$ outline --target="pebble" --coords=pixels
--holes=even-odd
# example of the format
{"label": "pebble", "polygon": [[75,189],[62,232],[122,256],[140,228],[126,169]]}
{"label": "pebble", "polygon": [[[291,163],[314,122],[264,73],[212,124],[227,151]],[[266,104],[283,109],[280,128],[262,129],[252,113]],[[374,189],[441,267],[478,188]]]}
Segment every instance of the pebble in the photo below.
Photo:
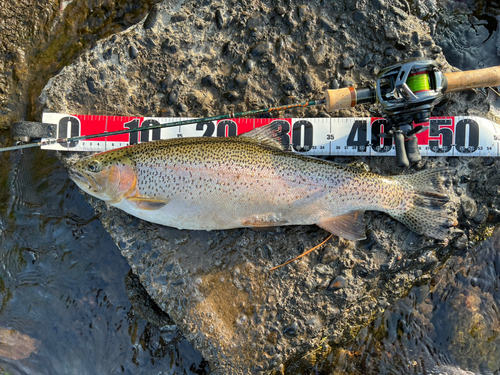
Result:
{"label": "pebble", "polygon": [[424,57],[424,53],[420,50],[417,50],[413,52],[411,56],[412,57],[417,57],[419,58]]}
{"label": "pebble", "polygon": [[169,95],[169,104],[171,105],[176,103],[178,99],[179,95],[179,92],[177,90],[173,90]]}
{"label": "pebble", "polygon": [[284,90],[288,92],[295,90],[295,87],[293,83],[292,82],[288,82],[283,85]]}
{"label": "pebble", "polygon": [[[331,282],[331,279],[329,278],[322,279],[318,278],[315,283],[316,287],[316,288],[318,291],[322,290],[327,289]],[[313,288],[308,288],[311,289]]]}
{"label": "pebble", "polygon": [[314,89],[314,81],[313,77],[309,74],[308,73],[304,73],[303,76],[305,83],[306,89],[309,91],[313,91]]}
{"label": "pebble", "polygon": [[167,108],[164,114],[162,115],[165,117],[175,117],[175,111],[171,108]]}
{"label": "pebble", "polygon": [[346,281],[344,277],[340,276],[338,276],[332,281],[329,287],[330,290],[336,290],[344,288],[346,284]]}
{"label": "pebble", "polygon": [[247,70],[248,71],[254,70],[253,69],[255,65],[255,62],[253,60],[249,59],[245,61],[245,66]]}
{"label": "pebble", "polygon": [[225,25],[225,20],[221,10],[219,9],[218,8],[215,14],[216,14],[216,22],[219,29],[223,29]]}
{"label": "pebble", "polygon": [[272,47],[271,43],[267,42],[260,42],[253,48],[251,53],[253,57],[260,57],[270,52],[270,51]]}
{"label": "pebble", "polygon": [[285,49],[286,45],[285,41],[283,37],[279,37],[276,41],[275,46],[276,46],[276,50],[279,52],[283,51]]}
{"label": "pebble", "polygon": [[333,24],[327,19],[323,17],[322,16],[319,20],[320,23],[323,29],[328,32],[336,32],[338,28],[337,27],[335,24]]}
{"label": "pebble", "polygon": [[129,56],[133,59],[137,58],[138,54],[138,51],[136,47],[134,46],[130,46],[129,49]]}
{"label": "pebble", "polygon": [[214,80],[212,75],[207,75],[201,79],[201,82],[202,86],[210,87],[214,86]]}
{"label": "pebble", "polygon": [[402,43],[398,41],[398,42],[395,43],[395,46],[397,50],[402,51],[406,50],[407,46],[407,44],[403,43]]}
{"label": "pebble", "polygon": [[175,44],[175,42],[168,39],[163,42],[162,45],[162,49],[166,50],[168,52],[173,54],[177,53],[178,49],[178,48]]}
{"label": "pebble", "polygon": [[311,330],[315,331],[319,330],[322,326],[322,324],[320,318],[316,316],[314,316],[306,321],[305,323]]}
{"label": "pebble", "polygon": [[342,63],[342,68],[347,69],[352,69],[350,68],[354,67],[354,62],[352,58],[348,56],[347,56],[343,58]]}
{"label": "pebble", "polygon": [[180,12],[173,15],[172,14],[171,21],[172,23],[181,22],[187,19],[188,17],[188,15],[184,12]]}
{"label": "pebble", "polygon": [[468,238],[466,234],[464,232],[460,237],[453,242],[452,246],[457,249],[460,250],[461,250],[465,249],[468,243]]}
{"label": "pebble", "polygon": [[442,48],[441,47],[436,45],[436,46],[433,47],[431,51],[434,53],[438,53],[442,52]]}
{"label": "pebble", "polygon": [[179,103],[178,108],[181,113],[184,113],[188,111],[188,107],[183,103]]}
{"label": "pebble", "polygon": [[174,79],[174,77],[172,73],[169,73],[164,81],[164,83],[167,88],[172,88]]}
{"label": "pebble", "polygon": [[412,43],[417,45],[418,44],[420,43],[420,38],[418,32],[414,31],[413,33],[412,31],[411,39]]}
{"label": "pebble", "polygon": [[247,316],[243,314],[241,314],[236,318],[236,322],[239,326],[243,326],[247,321]]}
{"label": "pebble", "polygon": [[283,330],[283,334],[287,336],[292,337],[296,336],[298,333],[299,326],[298,326],[297,322],[295,322],[290,325],[284,328]]}
{"label": "pebble", "polygon": [[150,29],[154,27],[157,21],[158,17],[158,11],[156,7],[152,7],[152,8],[145,21],[144,20],[143,28],[146,30]]}
{"label": "pebble", "polygon": [[254,28],[260,24],[263,20],[262,16],[258,15],[251,18],[247,21],[247,23],[246,27],[249,29],[250,29]]}
{"label": "pebble", "polygon": [[94,79],[92,78],[88,78],[86,84],[87,82],[87,85],[88,89],[91,94],[95,94],[97,92],[96,88],[96,84]]}
{"label": "pebble", "polygon": [[322,263],[331,263],[334,261],[338,258],[338,255],[335,250],[331,245],[327,245],[322,255],[321,260]]}
{"label": "pebble", "polygon": [[477,211],[477,206],[475,201],[463,194],[460,198],[462,210],[464,214],[467,218],[472,218],[476,215]]}
{"label": "pebble", "polygon": [[371,53],[367,53],[369,54],[366,54],[360,64],[361,67],[364,67],[373,60],[372,59],[373,54]]}
{"label": "pebble", "polygon": [[157,44],[156,44],[155,40],[152,39],[154,38],[149,37],[147,39],[146,37],[147,48],[150,49],[155,48]]}
{"label": "pebble", "polygon": [[312,13],[311,8],[307,5],[300,5],[298,8],[298,15],[301,22],[304,22],[314,17],[314,14]]}
{"label": "pebble", "polygon": [[103,56],[104,60],[108,60],[112,58],[113,53],[111,49],[109,49],[105,51],[102,56]]}
{"label": "pebble", "polygon": [[231,102],[237,101],[240,97],[239,93],[235,91],[231,91],[227,92],[222,96]]}
{"label": "pebble", "polygon": [[240,74],[235,77],[235,83],[239,86],[244,86],[248,84],[248,77],[244,76]]}
{"label": "pebble", "polygon": [[473,219],[476,223],[481,224],[483,224],[487,220],[489,213],[489,212],[486,206],[484,205],[482,205],[478,211],[477,209],[477,212]]}
{"label": "pebble", "polygon": [[388,24],[384,26],[384,28],[385,34],[387,39],[398,39],[399,37],[399,35],[396,28],[391,24]]}

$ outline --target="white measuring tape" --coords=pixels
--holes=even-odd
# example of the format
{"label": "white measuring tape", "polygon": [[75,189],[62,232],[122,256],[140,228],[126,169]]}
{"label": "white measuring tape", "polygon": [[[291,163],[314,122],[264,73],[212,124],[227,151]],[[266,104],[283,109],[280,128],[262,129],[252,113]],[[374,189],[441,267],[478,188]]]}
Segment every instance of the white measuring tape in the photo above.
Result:
{"label": "white measuring tape", "polygon": [[[62,151],[104,151],[148,141],[184,137],[219,136],[234,136],[247,132],[275,121],[279,121],[284,134],[288,133],[293,151],[310,156],[396,156],[392,138],[383,138],[378,135],[384,133],[387,122],[382,118],[290,118],[284,119],[252,118],[239,118],[206,122],[137,132],[111,136],[106,136],[61,144],[55,143],[41,148]],[[484,118],[471,116],[456,116],[454,117],[431,117],[428,129],[416,135],[421,156],[459,156],[500,157],[500,125]],[[56,138],[65,138],[102,133],[133,128],[138,128],[187,120],[191,118],[165,118],[75,115],[52,113],[44,113],[42,122],[56,124],[57,128]]]}

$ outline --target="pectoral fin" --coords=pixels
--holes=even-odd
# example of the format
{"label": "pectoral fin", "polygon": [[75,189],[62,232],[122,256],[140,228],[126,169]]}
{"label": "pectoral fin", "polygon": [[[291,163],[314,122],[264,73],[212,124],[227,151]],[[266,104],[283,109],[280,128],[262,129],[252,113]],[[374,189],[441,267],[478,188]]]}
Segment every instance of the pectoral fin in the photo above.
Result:
{"label": "pectoral fin", "polygon": [[245,219],[241,220],[241,225],[246,227],[250,227],[254,229],[261,229],[259,228],[266,229],[283,225],[287,225],[288,221],[282,219],[271,213],[272,214],[261,215],[257,215],[249,217]]}
{"label": "pectoral fin", "polygon": [[340,216],[331,218],[315,224],[333,234],[346,239],[353,240],[361,240],[366,238],[365,230],[365,226],[363,222],[364,215],[364,211],[356,211]]}
{"label": "pectoral fin", "polygon": [[170,200],[165,200],[153,198],[144,197],[138,196],[134,196],[136,197],[126,197],[127,201],[136,203],[137,208],[147,210],[156,210],[160,209],[165,206],[168,202]]}

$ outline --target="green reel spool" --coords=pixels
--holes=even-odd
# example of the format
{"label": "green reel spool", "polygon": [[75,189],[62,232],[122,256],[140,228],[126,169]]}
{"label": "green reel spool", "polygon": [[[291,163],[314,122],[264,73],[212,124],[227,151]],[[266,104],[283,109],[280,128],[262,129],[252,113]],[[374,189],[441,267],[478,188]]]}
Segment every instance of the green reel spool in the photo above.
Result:
{"label": "green reel spool", "polygon": [[423,91],[429,91],[430,89],[430,77],[428,73],[426,72],[420,72],[418,73],[412,74],[408,76],[406,83],[413,93],[415,93]]}

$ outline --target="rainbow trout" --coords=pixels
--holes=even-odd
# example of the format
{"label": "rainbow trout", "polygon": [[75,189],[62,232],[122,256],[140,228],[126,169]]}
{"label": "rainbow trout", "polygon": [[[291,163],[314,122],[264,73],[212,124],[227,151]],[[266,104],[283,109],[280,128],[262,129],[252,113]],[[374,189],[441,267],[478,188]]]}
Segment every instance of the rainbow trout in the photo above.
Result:
{"label": "rainbow trout", "polygon": [[365,239],[364,210],[375,210],[385,212],[417,233],[444,240],[454,220],[445,207],[448,197],[443,182],[450,170],[443,168],[426,170],[410,175],[383,177],[354,167],[338,165],[330,162],[285,151],[286,141],[278,136],[278,129],[271,124],[236,137],[224,138],[180,138],[139,144],[90,156],[75,163],[70,169],[70,176],[82,190],[132,215],[151,222],[180,229],[211,230],[245,227],[258,228],[274,226],[315,224],[336,235],[353,240]]}

